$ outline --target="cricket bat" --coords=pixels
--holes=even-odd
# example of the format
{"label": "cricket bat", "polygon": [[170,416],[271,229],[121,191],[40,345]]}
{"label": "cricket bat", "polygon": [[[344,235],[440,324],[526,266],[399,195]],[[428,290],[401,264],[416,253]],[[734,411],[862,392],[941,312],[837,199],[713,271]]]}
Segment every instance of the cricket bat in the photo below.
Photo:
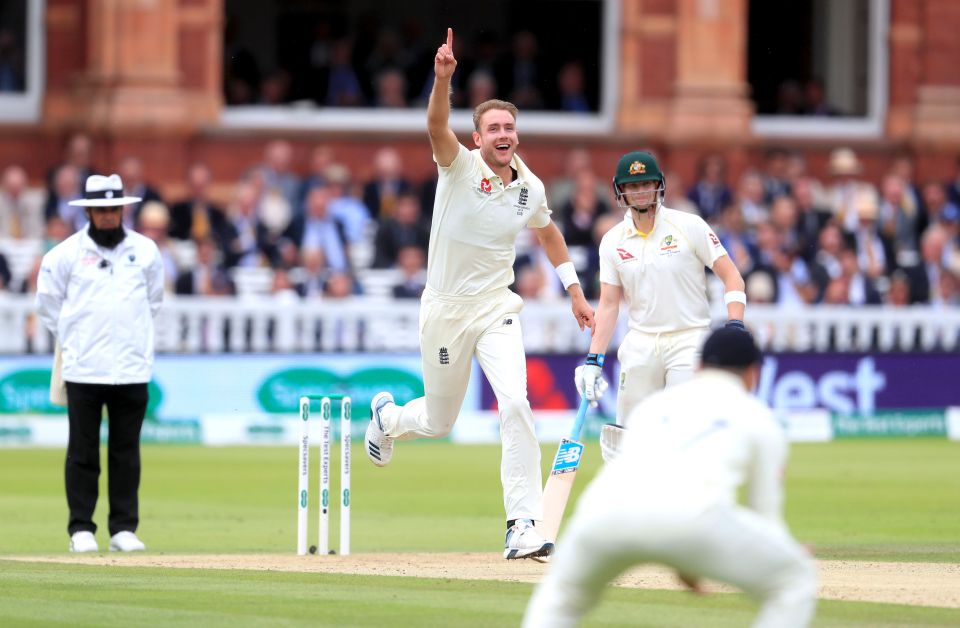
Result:
{"label": "cricket bat", "polygon": [[582,398],[570,436],[561,440],[555,459],[545,486],[543,497],[543,521],[537,527],[546,540],[555,542],[569,496],[579,467],[584,445],[579,441],[589,403],[586,398]]}

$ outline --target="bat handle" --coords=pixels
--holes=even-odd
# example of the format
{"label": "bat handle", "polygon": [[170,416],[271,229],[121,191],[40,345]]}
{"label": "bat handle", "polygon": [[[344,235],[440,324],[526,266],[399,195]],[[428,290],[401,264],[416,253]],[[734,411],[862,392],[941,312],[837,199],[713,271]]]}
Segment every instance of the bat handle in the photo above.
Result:
{"label": "bat handle", "polygon": [[570,439],[573,440],[579,440],[582,429],[584,424],[587,411],[589,407],[589,402],[585,397],[581,397],[581,399],[574,425],[572,429]]}

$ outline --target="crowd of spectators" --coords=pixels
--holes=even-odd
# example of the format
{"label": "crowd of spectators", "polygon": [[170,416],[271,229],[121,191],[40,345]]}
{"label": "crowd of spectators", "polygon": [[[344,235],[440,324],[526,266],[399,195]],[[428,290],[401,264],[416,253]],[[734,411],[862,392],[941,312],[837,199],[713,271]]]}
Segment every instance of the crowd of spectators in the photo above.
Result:
{"label": "crowd of spectators", "polygon": [[[85,216],[67,202],[82,196],[83,181],[91,172],[120,173],[128,194],[144,200],[127,208],[124,224],[154,239],[164,255],[168,292],[183,295],[263,295],[271,293],[302,299],[336,299],[362,294],[418,298],[424,287],[430,223],[436,180],[412,181],[395,149],[385,145],[371,154],[372,176],[360,181],[326,144],[315,147],[307,164],[294,163],[292,146],[280,139],[266,143],[262,159],[217,198],[210,164],[197,162],[186,167],[181,197],[164,199],[139,158],[130,155],[116,164],[93,164],[91,139],[81,133],[70,140],[61,163],[51,167],[43,184],[31,186],[23,167],[8,163],[0,174],[0,291],[33,292],[40,255],[85,224]],[[858,155],[844,147],[831,153],[828,179],[811,177],[800,154],[770,149],[759,169],[748,169],[731,182],[722,155],[708,154],[701,159],[696,179],[686,184],[673,172],[667,172],[666,206],[700,214],[710,223],[745,278],[750,303],[858,305],[960,304],[960,165],[952,182],[920,180],[908,155],[893,158],[880,180],[866,180]],[[564,174],[546,182],[550,205],[571,249],[588,298],[598,296],[598,244],[603,234],[623,218],[612,198],[608,180],[582,148],[571,149]],[[561,299],[563,290],[536,238],[525,232],[518,243],[515,289],[526,299]]]}
{"label": "crowd of spectators", "polygon": [[[309,46],[288,45],[269,68],[253,49],[242,42],[230,22],[226,31],[224,93],[227,105],[280,105],[291,104],[334,107],[424,108],[432,87],[436,34],[428,39],[419,20],[408,20],[402,27],[361,25],[349,30],[333,16],[318,16],[308,36]],[[502,38],[487,28],[473,36],[455,39],[456,55],[460,62],[453,78],[451,99],[454,107],[474,108],[477,104],[494,97],[505,97],[523,110],[546,110],[584,113],[597,111],[596,76],[588,77],[588,69],[597,70],[594,63],[578,52],[579,41],[567,45],[561,58],[542,50],[536,33],[522,28]]]}

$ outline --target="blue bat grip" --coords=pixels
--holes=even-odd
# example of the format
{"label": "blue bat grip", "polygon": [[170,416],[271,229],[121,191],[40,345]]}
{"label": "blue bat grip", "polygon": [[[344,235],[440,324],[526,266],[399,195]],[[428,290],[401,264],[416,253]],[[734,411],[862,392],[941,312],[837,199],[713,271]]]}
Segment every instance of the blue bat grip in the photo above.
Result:
{"label": "blue bat grip", "polygon": [[585,417],[589,406],[589,401],[585,397],[581,397],[581,401],[578,410],[574,425],[572,429],[570,439],[578,442],[585,421]]}

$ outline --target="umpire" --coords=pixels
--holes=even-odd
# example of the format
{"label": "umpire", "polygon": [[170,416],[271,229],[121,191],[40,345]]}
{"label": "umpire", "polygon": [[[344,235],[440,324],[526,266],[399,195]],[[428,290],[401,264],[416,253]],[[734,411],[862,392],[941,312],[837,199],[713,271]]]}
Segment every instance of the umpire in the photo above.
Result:
{"label": "umpire", "polygon": [[84,198],[70,203],[85,208],[89,224],[51,250],[43,258],[38,280],[37,305],[40,319],[62,345],[62,378],[66,382],[69,436],[65,466],[65,482],[69,511],[70,552],[98,552],[93,516],[98,496],[100,429],[104,405],[109,418],[108,457],[110,551],[136,551],[146,549],[135,533],[139,522],[138,495],[141,468],[140,453],[140,433],[147,405],[154,353],[154,318],[161,305],[164,287],[163,266],[157,246],[151,239],[123,228],[122,214],[124,207],[141,199],[125,196],[119,175],[106,176],[94,175],[87,178]]}

